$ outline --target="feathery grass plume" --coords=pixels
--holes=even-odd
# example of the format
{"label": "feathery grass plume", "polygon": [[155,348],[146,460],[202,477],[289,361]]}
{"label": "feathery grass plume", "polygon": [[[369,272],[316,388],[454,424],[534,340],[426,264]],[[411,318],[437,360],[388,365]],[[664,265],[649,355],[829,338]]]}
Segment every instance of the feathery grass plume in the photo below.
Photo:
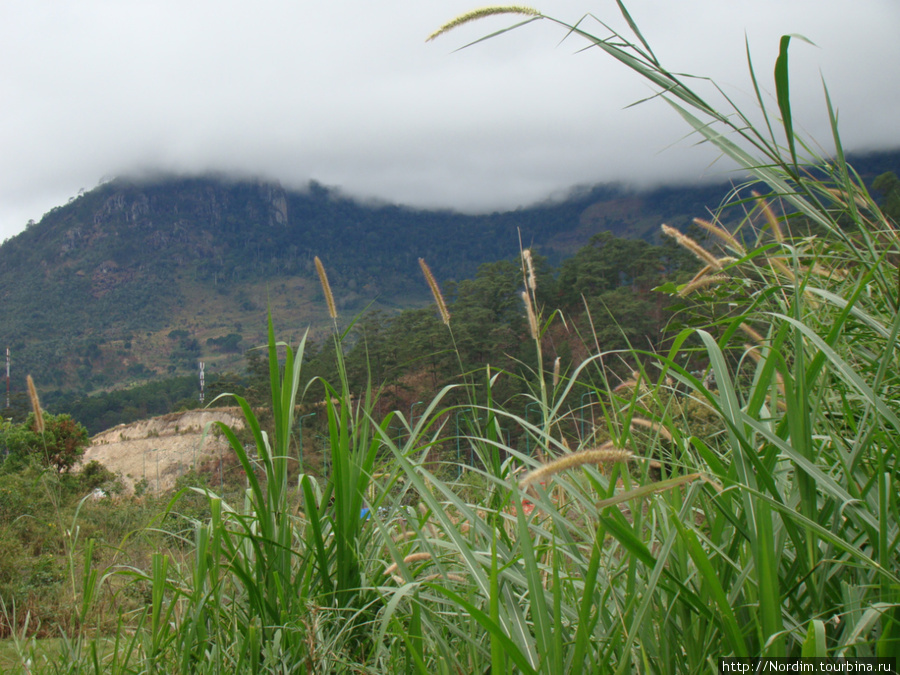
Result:
{"label": "feathery grass plume", "polygon": [[626,449],[617,447],[609,441],[598,448],[583,450],[575,453],[564,455],[528,473],[519,483],[520,490],[525,490],[533,483],[542,481],[556,474],[575,468],[590,464],[613,464],[619,462],[627,462],[633,458],[632,452]]}
{"label": "feathery grass plume", "polygon": [[742,256],[745,255],[745,249],[730,232],[723,227],[716,224],[700,218],[694,218],[693,222],[705,230],[722,240]]}
{"label": "feathery grass plume", "polygon": [[697,281],[703,277],[707,274],[712,271],[712,266],[706,265],[699,270],[693,278],[689,281],[687,285],[688,285]]}
{"label": "feathery grass plume", "polygon": [[455,18],[442,26],[428,37],[426,41],[431,41],[444,34],[464,24],[484,18],[489,16],[511,14],[523,15],[537,17],[541,16],[540,12],[532,8],[523,6],[510,5],[508,6],[495,6],[478,9],[463,14]]}
{"label": "feathery grass plume", "polygon": [[524,249],[522,252],[522,257],[525,265],[526,273],[526,285],[532,292],[536,291],[536,276],[534,270],[532,256],[530,249]]}
{"label": "feathery grass plume", "polygon": [[27,384],[27,389],[35,419],[35,431],[38,433],[44,433],[44,424],[43,413],[32,376],[29,373],[26,378]]}
{"label": "feathery grass plume", "polygon": [[823,278],[830,279],[846,280],[848,277],[848,273],[846,270],[838,268],[828,268],[824,267],[815,261],[812,266],[808,268],[801,266],[801,270],[805,272],[809,272]]}
{"label": "feathery grass plume", "polygon": [[630,422],[631,427],[638,426],[649,428],[655,431],[668,440],[672,442],[672,435],[666,428],[650,420],[642,418],[633,417]]}
{"label": "feathery grass plume", "polygon": [[762,211],[769,225],[776,240],[780,243],[784,243],[784,236],[778,221],[766,200],[762,198],[758,192],[752,190],[751,194],[758,200],[760,208]]}
{"label": "feathery grass plume", "polygon": [[726,282],[731,279],[726,275],[707,275],[681,286],[677,293],[681,297],[686,297],[692,293],[700,289],[713,284]]}
{"label": "feathery grass plume", "polygon": [[789,279],[792,283],[796,283],[796,278],[792,269],[788,267],[784,261],[777,257],[767,256],[766,260],[771,264],[773,268],[780,272]]}
{"label": "feathery grass plume", "polygon": [[523,291],[521,295],[523,299],[526,309],[530,332],[533,339],[538,340],[539,338],[539,330],[536,316],[532,306],[530,297],[527,291]]}
{"label": "feathery grass plume", "polygon": [[552,383],[554,388],[559,384],[560,378],[561,362],[561,358],[557,356],[554,362],[553,371],[553,378]]}
{"label": "feathery grass plume", "polygon": [[[403,563],[406,564],[432,559],[432,554],[425,552],[420,552],[408,555],[403,559]],[[399,569],[398,563],[394,563],[385,569],[385,575],[391,575]]]}
{"label": "feathery grass plume", "polygon": [[442,322],[449,327],[450,325],[450,314],[444,300],[439,286],[429,267],[422,257],[417,260],[429,286],[442,318]]}
{"label": "feathery grass plume", "polygon": [[333,294],[331,290],[325,269],[321,261],[318,256],[315,256],[314,261],[326,301],[330,317],[335,321],[337,318],[337,313]]}
{"label": "feathery grass plume", "polygon": [[[871,205],[862,195],[855,192],[853,188],[853,195],[844,190],[835,188],[830,188],[826,187],[825,191],[829,193],[836,202],[842,207],[848,206],[849,202],[847,198],[850,195],[858,208],[865,209],[870,209]],[[855,186],[850,187],[855,188]]]}
{"label": "feathery grass plume", "polygon": [[638,386],[637,380],[625,380],[613,388],[613,392],[618,392],[625,389]]}
{"label": "feathery grass plume", "polygon": [[708,264],[712,269],[721,270],[723,265],[708,251],[701,246],[693,239],[685,235],[676,229],[664,224],[661,226],[663,234],[675,239],[678,244],[692,252],[697,257]]}
{"label": "feathery grass plume", "polygon": [[640,384],[642,389],[646,390],[645,384],[642,380],[642,374],[638,371],[633,371],[631,375],[630,379],[622,381],[613,389],[613,393],[626,388],[636,387]]}

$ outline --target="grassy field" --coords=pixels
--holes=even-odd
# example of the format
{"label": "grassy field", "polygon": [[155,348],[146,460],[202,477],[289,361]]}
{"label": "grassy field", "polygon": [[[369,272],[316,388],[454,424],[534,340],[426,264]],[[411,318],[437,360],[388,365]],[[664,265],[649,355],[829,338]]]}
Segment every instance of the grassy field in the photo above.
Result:
{"label": "grassy field", "polygon": [[[778,108],[756,127],[726,100],[716,104],[657,63],[639,33],[598,38],[584,24],[559,28],[618,60],[658,87],[695,134],[715,145],[752,175],[756,192],[738,197],[745,216],[737,230],[724,230],[716,220],[698,222],[713,242],[705,246],[667,227],[662,231],[705,264],[691,282],[661,288],[682,304],[682,325],[664,354],[629,350],[636,372],[626,383],[610,383],[608,364],[623,355],[597,350],[571,371],[557,372],[543,338],[560,316],[537,304],[529,253],[522,251],[522,307],[536,355],[524,414],[513,413],[492,395],[505,371],[467,372],[413,411],[376,415],[377,391],[351,391],[339,347],[336,379],[300,391],[305,335],[280,344],[270,319],[267,336],[272,400],[268,432],[240,397],[249,432],[242,439],[220,426],[246,476],[243,485],[226,493],[198,483],[143,531],[162,544],[141,561],[94,565],[91,547],[61,541],[71,560],[72,617],[56,657],[39,666],[47,672],[98,673],[712,673],[720,656],[899,656],[900,652],[900,466],[900,363],[900,235],[843,158],[835,122],[832,155],[818,157],[794,131],[789,97],[787,40],[782,41],[774,69]],[[323,400],[325,475],[300,472],[294,436],[298,401]],[[558,22],[521,7],[466,15],[440,32],[490,13],[516,14],[518,19]],[[338,347],[342,339],[322,267],[323,294]],[[435,283],[429,280],[448,332],[455,329]],[[527,446],[508,442],[525,434]]]}

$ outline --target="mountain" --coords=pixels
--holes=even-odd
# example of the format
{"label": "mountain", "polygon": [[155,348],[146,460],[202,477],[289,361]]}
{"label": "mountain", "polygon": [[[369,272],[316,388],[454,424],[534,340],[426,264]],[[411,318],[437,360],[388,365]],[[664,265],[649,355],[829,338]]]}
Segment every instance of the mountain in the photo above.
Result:
{"label": "mountain", "polygon": [[[312,258],[319,256],[325,264],[341,315],[348,319],[371,304],[393,311],[430,301],[416,261],[423,256],[445,288],[474,274],[480,264],[516,255],[520,240],[556,262],[573,253],[598,231],[609,231],[621,236],[653,238],[662,222],[681,228],[715,208],[732,188],[728,185],[665,188],[639,193],[611,185],[575,190],[567,199],[506,212],[480,215],[418,210],[395,205],[361,203],[313,182],[304,190],[288,190],[275,183],[209,176],[197,177],[162,176],[152,180],[118,179],[104,184],[55,209],[0,246],[0,298],[5,314],[0,326],[0,346],[12,350],[13,390],[23,390],[25,374],[30,372],[43,390],[89,392],[162,376],[195,372],[200,359],[216,370],[236,367],[245,349],[263,342],[266,308],[270,306],[282,337],[295,340],[306,326],[323,329],[328,323]],[[856,165],[873,174],[900,166],[900,153],[874,156]]]}

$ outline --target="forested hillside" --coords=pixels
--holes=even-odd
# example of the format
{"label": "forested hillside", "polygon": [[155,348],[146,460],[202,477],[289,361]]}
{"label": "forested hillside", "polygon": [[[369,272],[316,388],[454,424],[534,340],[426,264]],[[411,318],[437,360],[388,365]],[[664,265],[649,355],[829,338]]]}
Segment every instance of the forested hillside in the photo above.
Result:
{"label": "forested hillside", "polygon": [[[424,257],[443,283],[460,283],[475,276],[480,265],[516,255],[520,240],[558,266],[597,233],[607,232],[636,239],[653,240],[662,221],[682,229],[717,206],[731,189],[728,185],[670,188],[638,193],[611,186],[574,191],[569,199],[503,213],[468,215],[447,211],[421,211],[394,205],[362,204],[313,182],[305,191],[291,191],[272,183],[227,180],[219,177],[185,178],[166,177],[151,181],[115,180],[83,194],[51,212],[0,247],[0,293],[5,311],[0,327],[0,346],[12,350],[12,393],[24,391],[24,374],[31,373],[44,391],[87,393],[131,386],[144,381],[196,372],[198,361],[205,360],[209,374],[240,369],[243,351],[262,342],[267,306],[295,336],[309,324],[316,336],[327,321],[311,262],[318,255],[329,268],[338,307],[347,319],[370,305],[388,315],[428,302],[416,260]],[[857,162],[868,178],[897,163],[897,155],[885,153]],[[559,280],[561,293],[570,300],[582,291],[569,283],[566,271]],[[594,284],[583,274],[579,284]],[[725,219],[742,215],[735,208]]]}

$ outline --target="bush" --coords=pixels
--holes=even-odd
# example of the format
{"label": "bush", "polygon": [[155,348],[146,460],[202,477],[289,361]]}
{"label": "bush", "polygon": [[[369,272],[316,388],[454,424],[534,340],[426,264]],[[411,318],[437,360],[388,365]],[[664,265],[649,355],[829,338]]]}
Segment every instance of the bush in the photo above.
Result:
{"label": "bush", "polygon": [[42,411],[43,429],[39,431],[34,412],[30,413],[23,424],[4,422],[0,429],[0,444],[8,449],[9,454],[6,460],[13,466],[19,466],[26,462],[29,457],[36,457],[43,465],[54,468],[59,472],[67,472],[77,463],[89,444],[88,430],[66,414],[54,415]]}

